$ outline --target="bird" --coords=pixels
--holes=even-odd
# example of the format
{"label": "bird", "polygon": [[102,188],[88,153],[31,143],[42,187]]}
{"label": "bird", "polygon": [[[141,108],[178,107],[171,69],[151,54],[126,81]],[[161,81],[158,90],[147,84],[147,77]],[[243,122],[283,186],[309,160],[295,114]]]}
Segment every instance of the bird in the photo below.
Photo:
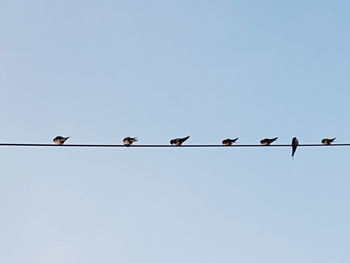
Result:
{"label": "bird", "polygon": [[189,138],[191,137],[189,136],[182,138],[178,138],[170,140],[170,144],[174,145],[175,146],[181,146],[183,142],[184,142]]}
{"label": "bird", "polygon": [[71,137],[68,137],[56,136],[53,140],[54,143],[58,145],[62,145]]}
{"label": "bird", "polygon": [[329,145],[333,143],[333,141],[337,138],[328,139],[330,138],[325,138],[321,140],[321,143],[325,145]]}
{"label": "bird", "polygon": [[236,139],[224,139],[222,142],[223,145],[226,146],[230,146],[238,140],[238,138],[234,138]]}
{"label": "bird", "polygon": [[123,140],[124,145],[128,147],[133,144],[133,143],[138,141],[137,137],[125,137]]}
{"label": "bird", "polygon": [[299,144],[299,142],[297,138],[295,136],[294,138],[293,136],[291,145],[292,147],[292,152],[291,156],[294,157],[295,152]]}
{"label": "bird", "polygon": [[270,138],[272,139],[267,138],[263,139],[260,141],[261,145],[266,146],[270,145],[272,143],[278,139],[278,137],[274,137],[276,138]]}

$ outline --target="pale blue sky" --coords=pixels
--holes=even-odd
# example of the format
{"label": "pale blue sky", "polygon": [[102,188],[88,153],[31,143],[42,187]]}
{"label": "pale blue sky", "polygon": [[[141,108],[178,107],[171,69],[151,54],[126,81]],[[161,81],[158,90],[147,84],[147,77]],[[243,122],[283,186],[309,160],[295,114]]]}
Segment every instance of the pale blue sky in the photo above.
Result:
{"label": "pale blue sky", "polygon": [[[164,144],[174,137],[192,135],[188,143],[215,144],[228,137],[239,137],[239,143],[257,143],[261,138],[279,136],[279,143],[290,143],[292,137],[296,135],[301,143],[317,143],[324,137],[337,137],[338,142],[350,143],[349,104],[350,36],[350,1],[272,1],[242,0],[114,1],[110,0],[88,1],[0,0],[0,40],[1,142],[27,142],[50,143],[56,135],[73,136],[68,143],[120,143],[124,136],[138,136],[141,144]],[[0,148],[1,169],[0,198],[1,215],[0,262],[13,263],[93,263],[97,262],[148,263],[238,262],[243,263],[346,263],[350,262],[349,161],[350,148],[299,148],[293,162],[288,148],[152,149]]]}

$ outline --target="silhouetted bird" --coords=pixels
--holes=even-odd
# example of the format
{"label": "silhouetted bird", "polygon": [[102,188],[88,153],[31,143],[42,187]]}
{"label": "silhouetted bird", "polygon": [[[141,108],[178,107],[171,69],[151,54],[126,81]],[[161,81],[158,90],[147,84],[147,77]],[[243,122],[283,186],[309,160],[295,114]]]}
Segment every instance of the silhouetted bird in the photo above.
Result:
{"label": "silhouetted bird", "polygon": [[276,138],[270,138],[272,139],[267,138],[263,139],[260,141],[261,145],[267,146],[269,145],[278,139],[278,137],[274,137]]}
{"label": "silhouetted bird", "polygon": [[123,139],[123,141],[124,145],[128,147],[133,144],[133,143],[138,141],[137,137],[127,137]]}
{"label": "silhouetted bird", "polygon": [[69,139],[71,137],[68,137],[56,136],[53,140],[54,143],[58,145],[62,145],[66,142],[65,141]]}
{"label": "silhouetted bird", "polygon": [[230,146],[238,140],[238,138],[234,138],[236,139],[226,139],[222,141],[222,144],[226,146]]}
{"label": "silhouetted bird", "polygon": [[170,141],[170,145],[171,144],[175,146],[181,146],[183,142],[184,142],[191,136],[186,136],[188,137],[180,138],[173,139]]}
{"label": "silhouetted bird", "polygon": [[329,145],[333,143],[333,141],[337,138],[328,139],[330,138],[326,138],[322,139],[321,143],[325,145]]}
{"label": "silhouetted bird", "polygon": [[293,157],[297,148],[299,144],[299,142],[297,138],[295,137],[293,137],[291,145],[292,147],[292,152],[291,156]]}

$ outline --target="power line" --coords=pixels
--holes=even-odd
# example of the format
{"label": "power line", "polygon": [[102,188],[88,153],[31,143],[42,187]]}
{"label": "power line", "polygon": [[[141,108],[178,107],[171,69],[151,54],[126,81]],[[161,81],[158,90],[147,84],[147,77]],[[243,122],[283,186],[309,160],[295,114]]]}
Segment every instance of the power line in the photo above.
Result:
{"label": "power line", "polygon": [[[219,145],[214,144],[214,145],[207,144],[185,145],[180,146],[168,145],[153,144],[147,145],[132,145],[128,147],[124,145],[120,144],[68,144],[60,145],[54,144],[32,143],[0,143],[0,147],[62,147],[70,147],[93,148],[255,148],[260,147],[264,148],[283,147],[291,147],[291,144],[273,144],[266,146],[258,144],[235,144],[231,146]],[[346,147],[350,146],[350,143],[343,143],[341,144],[332,144],[328,145],[320,144],[299,144],[298,147]]]}

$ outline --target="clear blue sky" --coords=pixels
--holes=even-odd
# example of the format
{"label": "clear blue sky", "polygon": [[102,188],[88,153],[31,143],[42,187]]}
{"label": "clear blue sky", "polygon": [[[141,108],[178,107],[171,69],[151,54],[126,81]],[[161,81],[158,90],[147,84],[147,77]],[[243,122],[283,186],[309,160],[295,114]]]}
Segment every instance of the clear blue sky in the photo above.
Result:
{"label": "clear blue sky", "polygon": [[[108,0],[88,1],[0,0],[0,60],[1,122],[0,141],[50,143],[56,135],[72,136],[68,143],[120,143],[124,136],[139,136],[139,144],[164,143],[175,137],[191,135],[189,142],[215,144],[228,137],[239,137],[239,143],[257,143],[261,138],[279,136],[278,143],[290,143],[292,137],[296,135],[301,143],[317,143],[324,137],[337,137],[337,142],[350,143],[349,105],[350,35],[350,2],[313,0],[277,1],[240,0],[116,1]],[[97,262],[112,263],[213,263],[311,263],[350,263],[349,159],[350,148],[299,148],[293,161],[287,148],[154,149],[0,148],[1,169],[0,196],[0,262],[9,263],[93,263]]]}

